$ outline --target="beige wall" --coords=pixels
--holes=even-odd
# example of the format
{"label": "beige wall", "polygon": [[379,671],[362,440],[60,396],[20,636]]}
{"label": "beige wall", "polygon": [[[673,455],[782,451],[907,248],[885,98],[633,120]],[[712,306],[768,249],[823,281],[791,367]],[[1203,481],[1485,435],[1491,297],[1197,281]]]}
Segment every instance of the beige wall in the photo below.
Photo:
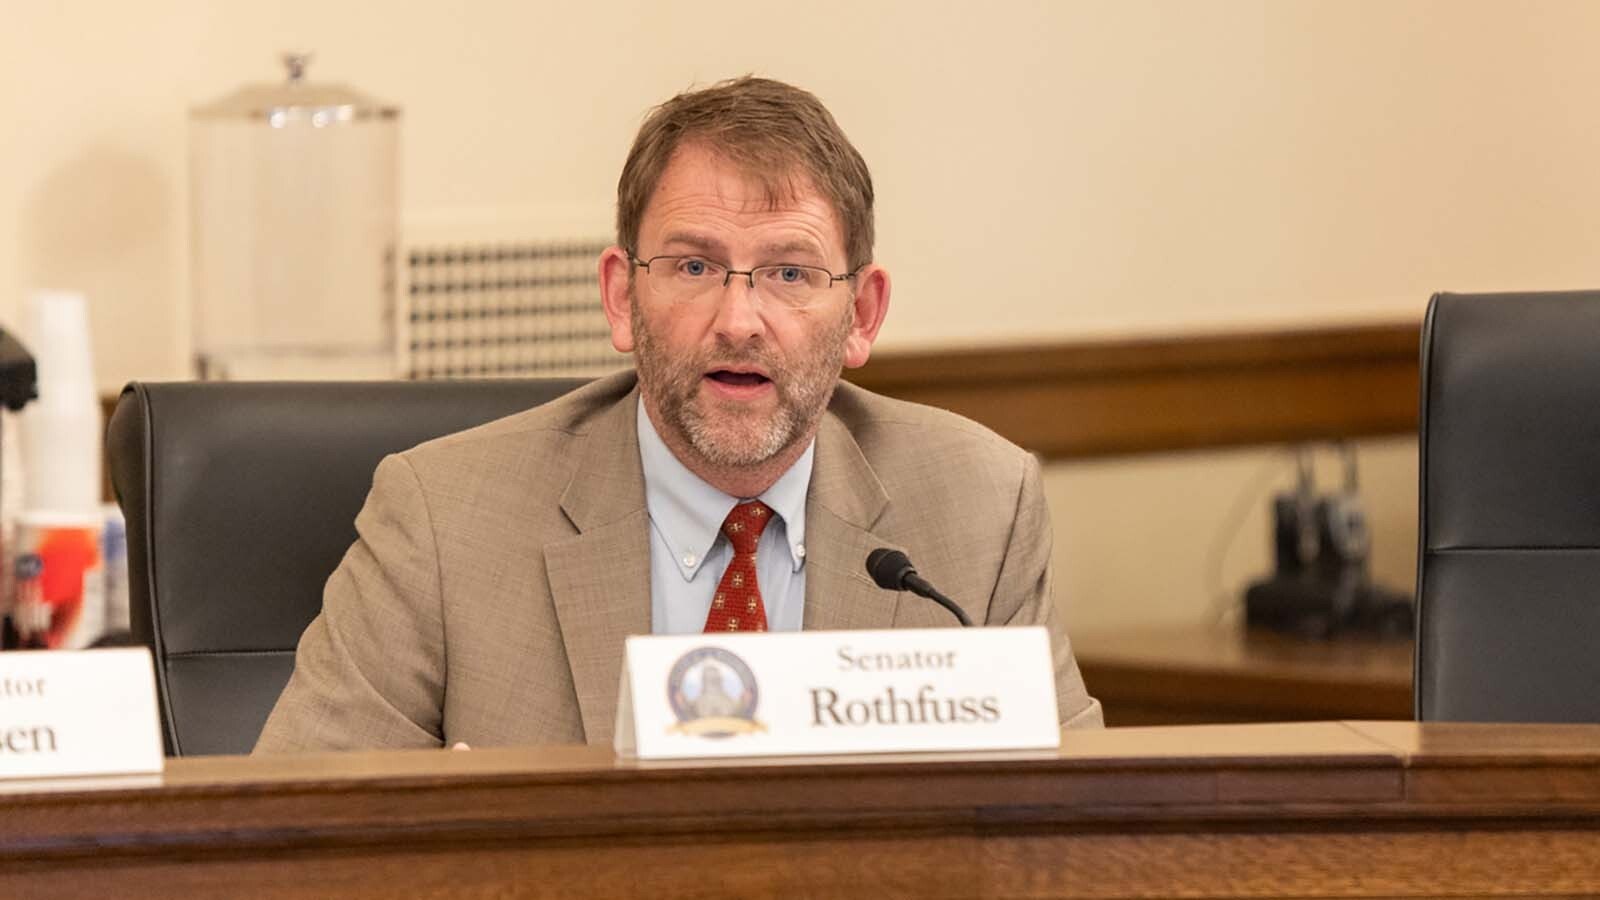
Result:
{"label": "beige wall", "polygon": [[489,0],[452,4],[288,0],[270,4],[177,0],[8,3],[0,53],[5,138],[0,163],[0,321],[10,320],[20,292],[40,284],[81,287],[91,293],[103,385],[186,370],[186,109],[249,81],[277,79],[280,48],[315,47],[319,79],[346,81],[404,106],[403,204],[408,222],[511,218],[586,230],[606,229],[616,170],[643,109],[676,88],[752,70],[802,82],[828,101],[873,165],[880,190],[881,256],[897,274],[897,301],[884,344],[900,346],[1416,316],[1431,290],[1573,286],[1600,282],[1600,121],[1599,5],[1591,2],[1244,2],[891,2],[562,4]]}
{"label": "beige wall", "polygon": [[[410,228],[514,220],[556,233],[606,231],[616,169],[646,106],[687,85],[750,70],[800,82],[827,100],[873,166],[880,193],[880,254],[897,278],[886,347],[1417,317],[1431,290],[1571,287],[1600,284],[1600,53],[1600,2],[1214,0],[1210,2],[896,2],[563,4],[490,0],[457,4],[288,0],[269,4],[181,0],[8,3],[0,48],[0,322],[14,322],[19,297],[32,286],[77,287],[90,293],[101,385],[186,374],[186,109],[245,82],[277,79],[277,50],[315,48],[315,78],[347,82],[404,106],[403,211]],[[1204,576],[1199,546],[1270,453],[1186,455],[1051,468],[1064,585],[1085,620],[1197,616],[1205,601],[1179,598]],[[1400,576],[1409,565],[1410,448],[1382,443],[1365,447],[1378,482],[1395,484],[1380,520],[1380,562]],[[1265,545],[1261,521],[1248,521],[1240,544]],[[1241,549],[1230,574],[1256,566]]]}

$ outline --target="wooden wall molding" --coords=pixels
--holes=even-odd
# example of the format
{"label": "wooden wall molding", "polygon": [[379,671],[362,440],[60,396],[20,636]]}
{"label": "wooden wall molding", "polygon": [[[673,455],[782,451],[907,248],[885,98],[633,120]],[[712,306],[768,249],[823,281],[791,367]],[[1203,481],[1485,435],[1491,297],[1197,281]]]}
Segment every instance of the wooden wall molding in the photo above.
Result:
{"label": "wooden wall molding", "polygon": [[[1412,433],[1417,426],[1419,324],[1411,323],[1169,337],[878,353],[865,367],[845,373],[849,381],[882,394],[948,409],[984,424],[1018,444],[1051,460]],[[117,398],[103,397],[107,420]]]}
{"label": "wooden wall molding", "polygon": [[1417,425],[1419,324],[1412,323],[978,348],[881,353],[862,368],[847,372],[847,380],[879,393],[952,410],[984,424],[1018,444],[1051,459],[1063,459],[1338,438],[1412,433]]}

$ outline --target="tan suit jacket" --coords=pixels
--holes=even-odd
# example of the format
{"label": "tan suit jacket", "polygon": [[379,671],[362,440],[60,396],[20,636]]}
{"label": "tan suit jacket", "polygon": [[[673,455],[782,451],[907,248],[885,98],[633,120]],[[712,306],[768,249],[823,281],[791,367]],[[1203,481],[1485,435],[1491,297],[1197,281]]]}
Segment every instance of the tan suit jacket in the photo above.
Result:
{"label": "tan suit jacket", "polygon": [[[648,515],[637,439],[635,375],[604,378],[552,403],[388,457],[378,466],[370,495],[356,521],[358,539],[327,583],[322,611],[300,640],[294,673],[266,725],[257,752],[390,747],[436,747],[461,740],[475,746],[611,742],[625,636],[651,633]],[[840,385],[819,428],[807,507],[805,629],[860,629],[951,626],[951,614],[921,597],[879,589],[863,569],[869,551],[885,545],[906,551],[924,576],[962,604],[975,623],[1050,626],[1054,639],[1059,711],[1067,727],[1100,725],[1100,705],[1088,696],[1051,601],[1049,524],[1037,464],[1030,455],[967,419]]]}

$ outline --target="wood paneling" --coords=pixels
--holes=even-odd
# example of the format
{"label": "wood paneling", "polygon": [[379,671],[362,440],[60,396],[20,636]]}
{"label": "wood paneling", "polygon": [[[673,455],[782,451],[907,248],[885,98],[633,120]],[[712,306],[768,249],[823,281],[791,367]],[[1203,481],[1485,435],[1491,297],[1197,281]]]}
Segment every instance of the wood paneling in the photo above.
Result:
{"label": "wood paneling", "polygon": [[90,779],[49,786],[0,785],[0,889],[6,896],[360,898],[826,896],[917,897],[1274,897],[1567,896],[1600,891],[1600,727],[1326,723],[1119,729],[1069,734],[1060,752],[652,764],[616,760],[605,748],[574,747],[173,760],[165,776],[140,783]]}
{"label": "wood paneling", "polygon": [[1048,458],[1068,458],[1350,437],[1412,433],[1417,426],[1419,325],[1403,324],[1022,346],[943,351],[880,353],[861,369],[845,373],[849,381],[884,394],[948,409],[983,423],[1013,441]]}

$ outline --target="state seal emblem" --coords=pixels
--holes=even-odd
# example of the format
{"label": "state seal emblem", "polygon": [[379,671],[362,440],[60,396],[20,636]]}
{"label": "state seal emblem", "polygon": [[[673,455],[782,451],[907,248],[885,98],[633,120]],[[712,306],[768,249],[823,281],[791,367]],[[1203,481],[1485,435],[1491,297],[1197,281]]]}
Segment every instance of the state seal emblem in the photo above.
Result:
{"label": "state seal emblem", "polygon": [[748,665],[734,653],[718,647],[699,647],[686,653],[675,662],[669,673],[667,687],[668,699],[677,721],[668,732],[714,739],[720,739],[767,730],[755,717],[759,694],[755,677]]}

